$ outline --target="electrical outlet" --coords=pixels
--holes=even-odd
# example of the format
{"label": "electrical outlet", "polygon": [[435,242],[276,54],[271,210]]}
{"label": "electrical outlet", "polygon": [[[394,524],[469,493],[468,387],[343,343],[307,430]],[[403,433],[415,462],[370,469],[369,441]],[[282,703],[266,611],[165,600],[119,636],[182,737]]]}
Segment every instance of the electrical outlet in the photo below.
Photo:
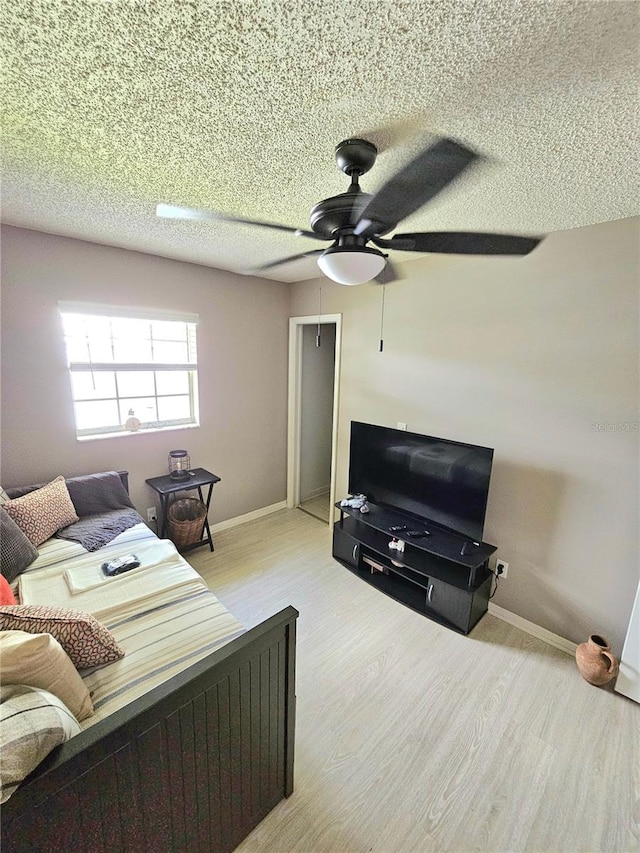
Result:
{"label": "electrical outlet", "polygon": [[506,578],[508,571],[509,563],[503,560],[499,559],[496,562],[496,575],[501,578]]}
{"label": "electrical outlet", "polygon": [[147,508],[147,514],[148,522],[153,522],[157,521],[157,515],[156,506]]}

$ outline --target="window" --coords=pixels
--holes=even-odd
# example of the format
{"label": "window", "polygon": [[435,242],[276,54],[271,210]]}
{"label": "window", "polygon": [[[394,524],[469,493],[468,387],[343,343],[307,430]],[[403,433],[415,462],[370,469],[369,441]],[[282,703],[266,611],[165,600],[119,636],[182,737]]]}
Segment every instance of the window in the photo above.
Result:
{"label": "window", "polygon": [[198,315],[177,314],[76,303],[60,303],[73,400],[77,435],[80,439],[139,431],[150,431],[198,425],[196,331]]}

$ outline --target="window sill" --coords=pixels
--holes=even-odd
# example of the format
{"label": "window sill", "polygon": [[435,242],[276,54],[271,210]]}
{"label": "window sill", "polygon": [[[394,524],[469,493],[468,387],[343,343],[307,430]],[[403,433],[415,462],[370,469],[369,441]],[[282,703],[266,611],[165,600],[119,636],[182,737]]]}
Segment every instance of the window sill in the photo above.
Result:
{"label": "window sill", "polygon": [[142,435],[148,435],[173,431],[178,431],[191,429],[200,427],[199,423],[188,424],[174,425],[165,427],[146,429],[141,429],[134,431],[127,431],[99,434],[80,436],[76,436],[76,441],[83,442],[97,440],[114,439],[118,439]]}

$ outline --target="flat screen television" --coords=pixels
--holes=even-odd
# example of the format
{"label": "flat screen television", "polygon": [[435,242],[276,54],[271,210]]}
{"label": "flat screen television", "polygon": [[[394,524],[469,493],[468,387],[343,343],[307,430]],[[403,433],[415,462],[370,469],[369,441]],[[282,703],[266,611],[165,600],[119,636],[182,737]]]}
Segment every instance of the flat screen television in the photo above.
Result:
{"label": "flat screen television", "polygon": [[417,519],[431,522],[476,541],[482,541],[494,449],[353,421],[351,426],[349,480],[350,494],[365,494],[371,503],[410,514]]}

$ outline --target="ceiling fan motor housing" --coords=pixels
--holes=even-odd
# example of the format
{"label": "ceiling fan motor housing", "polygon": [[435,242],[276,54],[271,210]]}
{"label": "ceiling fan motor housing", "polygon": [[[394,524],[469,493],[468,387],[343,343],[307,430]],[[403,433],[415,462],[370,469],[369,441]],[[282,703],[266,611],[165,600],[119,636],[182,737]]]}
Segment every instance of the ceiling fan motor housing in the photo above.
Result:
{"label": "ceiling fan motor housing", "polygon": [[377,159],[377,148],[366,140],[356,138],[344,140],[336,146],[335,156],[338,167],[353,180],[347,192],[320,201],[312,208],[310,216],[311,230],[327,239],[336,238],[344,231],[354,227],[371,196],[361,191],[357,179],[370,170]]}
{"label": "ceiling fan motor housing", "polygon": [[310,216],[311,229],[316,233],[327,239],[331,239],[338,236],[340,232],[346,229],[353,229],[361,213],[371,196],[363,192],[357,187],[355,192],[351,189],[346,192],[319,202],[313,206]]}

